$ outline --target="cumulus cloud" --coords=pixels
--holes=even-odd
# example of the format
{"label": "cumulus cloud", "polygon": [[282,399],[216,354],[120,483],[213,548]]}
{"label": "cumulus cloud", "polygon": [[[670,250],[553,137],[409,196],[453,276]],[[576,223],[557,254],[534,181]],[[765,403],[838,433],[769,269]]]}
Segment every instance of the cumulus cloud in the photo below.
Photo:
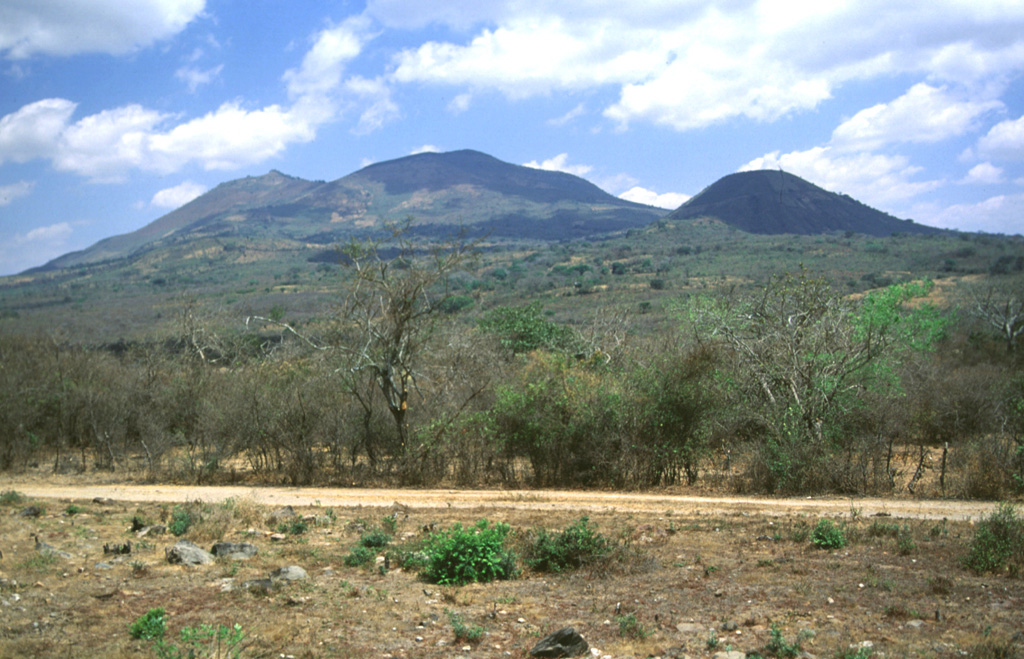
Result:
{"label": "cumulus cloud", "polygon": [[1016,234],[1024,234],[1024,219],[1019,211],[1024,205],[1024,194],[994,196],[977,203],[958,204],[943,208],[933,204],[921,204],[913,208],[915,219],[931,226],[969,231],[979,231],[991,233]]}
{"label": "cumulus cloud", "polygon": [[970,169],[967,175],[961,182],[967,184],[995,184],[1003,182],[1004,178],[1003,176],[1004,172],[1001,168],[995,166],[988,162],[984,162],[977,165]]}
{"label": "cumulus cloud", "polygon": [[373,36],[368,32],[369,22],[365,16],[357,15],[337,25],[320,31],[315,37],[312,46],[305,56],[300,67],[286,71],[283,77],[290,95],[294,98],[313,96],[321,97],[334,91],[339,87],[346,64],[360,54],[366,41]]}
{"label": "cumulus cloud", "polygon": [[69,241],[73,233],[73,226],[67,221],[34,228],[24,233],[0,235],[0,275],[13,274],[48,261],[67,252]]}
{"label": "cumulus cloud", "polygon": [[401,113],[397,104],[393,101],[390,88],[383,78],[368,79],[360,76],[353,76],[346,81],[344,85],[345,90],[354,98],[359,99],[364,108],[354,130],[355,134],[367,134],[376,130],[399,117]]}
{"label": "cumulus cloud", "polygon": [[179,185],[161,190],[155,193],[150,203],[152,206],[161,208],[174,209],[178,208],[198,197],[207,191],[207,186],[190,181],[185,181]]}
{"label": "cumulus cloud", "polygon": [[625,192],[619,195],[619,197],[626,200],[666,209],[674,210],[691,198],[691,196],[681,193],[667,193],[659,194],[653,191],[639,186],[634,186]]}
{"label": "cumulus cloud", "polygon": [[58,139],[66,127],[68,121],[76,108],[76,104],[68,100],[57,98],[43,100],[26,105],[12,113],[0,118],[0,164],[8,160],[16,162],[25,162],[33,159],[50,157],[56,153]]}
{"label": "cumulus cloud", "polygon": [[1014,120],[1009,120],[1001,122],[992,127],[986,135],[979,139],[976,151],[980,157],[996,160],[1012,161],[1024,160],[1024,116]]}
{"label": "cumulus cloud", "polygon": [[169,38],[180,32],[204,10],[205,0],[52,0],[5,0],[0,6],[0,54],[10,59],[22,59],[37,55],[69,56],[84,53],[124,54]]}
{"label": "cumulus cloud", "polygon": [[522,164],[526,167],[551,171],[558,171],[567,173],[582,177],[592,171],[592,166],[586,165],[568,165],[568,153],[561,153],[549,159],[539,162],[535,160]]}
{"label": "cumulus cloud", "polygon": [[447,107],[448,111],[454,114],[460,114],[469,109],[472,99],[472,94],[464,93],[455,96],[449,103]]}
{"label": "cumulus cloud", "polygon": [[563,115],[552,119],[548,121],[548,125],[557,126],[563,126],[571,122],[585,113],[585,105],[581,103]]}
{"label": "cumulus cloud", "polygon": [[860,111],[836,128],[832,136],[832,144],[843,149],[872,151],[894,143],[932,143],[962,135],[977,128],[980,118],[987,113],[1004,108],[1003,103],[997,100],[979,101],[959,99],[945,87],[935,87],[922,82],[913,86],[903,95],[889,103],[878,104]]}
{"label": "cumulus cloud", "polygon": [[[983,3],[939,2],[939,6],[914,3],[800,3],[797,7],[755,0],[735,0],[706,3],[659,1],[630,5],[569,0],[555,4],[533,0],[509,0],[484,3],[410,3],[399,0],[373,0],[367,11],[386,26],[420,28],[437,23],[454,28],[457,36],[405,49],[396,56],[392,73],[396,82],[447,85],[498,91],[512,98],[608,86],[619,89],[619,99],[603,109],[605,116],[624,127],[634,121],[646,121],[685,131],[740,117],[764,122],[814,109],[847,82],[906,74],[926,77],[932,85],[893,107],[878,110],[893,128],[911,101],[938,101],[948,82],[975,92],[1001,83],[1024,63],[1024,6],[1019,3]],[[929,140],[946,128],[960,131],[988,106],[960,100],[935,122],[914,134],[914,139]],[[883,135],[860,134],[854,122],[852,138],[879,140]]]}
{"label": "cumulus cloud", "polygon": [[906,200],[939,187],[943,182],[939,180],[917,181],[913,178],[922,171],[920,167],[912,166],[906,156],[879,154],[865,152],[843,153],[826,146],[782,154],[777,151],[752,160],[740,167],[739,171],[780,168],[810,181],[817,185],[833,192],[847,194],[870,205],[883,206],[896,202]]}
{"label": "cumulus cloud", "polygon": [[20,197],[30,194],[34,186],[34,182],[24,181],[20,181],[13,184],[0,186],[0,206],[5,206]]}

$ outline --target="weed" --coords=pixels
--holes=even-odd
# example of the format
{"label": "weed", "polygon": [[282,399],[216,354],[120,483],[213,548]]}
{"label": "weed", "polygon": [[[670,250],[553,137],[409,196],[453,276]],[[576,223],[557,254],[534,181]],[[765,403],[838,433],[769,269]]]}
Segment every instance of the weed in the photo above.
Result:
{"label": "weed", "polygon": [[860,646],[858,647],[850,648],[844,651],[837,652],[835,656],[836,659],[868,659],[874,656],[874,648],[869,646]]}
{"label": "weed", "polygon": [[905,556],[909,555],[915,551],[917,546],[910,532],[909,526],[904,525],[900,530],[897,536],[897,548],[898,552],[901,556]]}
{"label": "weed", "polygon": [[819,548],[832,550],[844,547],[847,543],[843,528],[834,524],[833,522],[827,519],[820,519],[811,534],[811,542]]}
{"label": "weed", "polygon": [[456,640],[466,641],[472,643],[478,642],[482,637],[485,630],[480,626],[467,626],[462,616],[455,612],[445,609],[446,614],[452,627]]}
{"label": "weed", "polygon": [[632,613],[622,616],[617,616],[616,620],[619,626],[619,636],[640,640],[646,638],[649,634],[645,627],[639,622],[634,614]]}
{"label": "weed", "polygon": [[282,533],[286,533],[290,535],[303,535],[308,529],[308,525],[304,519],[300,516],[294,516],[290,521],[280,523],[277,528],[278,532]]}
{"label": "weed", "polygon": [[796,543],[803,543],[808,539],[810,532],[810,528],[806,521],[802,520],[798,520],[790,530],[790,540]]}
{"label": "weed", "polygon": [[1012,641],[1000,642],[985,638],[987,639],[975,645],[965,654],[970,659],[1015,659],[1021,655]]}
{"label": "weed", "polygon": [[129,632],[132,637],[137,639],[148,640],[160,639],[165,635],[166,627],[165,610],[162,608],[153,608],[148,610],[145,614],[136,619],[129,627]]}
{"label": "weed", "polygon": [[518,572],[515,563],[515,554],[504,546],[509,532],[509,526],[501,522],[491,527],[486,519],[482,519],[473,527],[464,529],[458,522],[450,530],[432,534],[425,548],[428,558],[428,564],[421,576],[432,583],[461,585],[471,582],[484,582],[514,578]]}
{"label": "weed", "polygon": [[375,559],[375,554],[369,549],[361,545],[356,545],[344,559],[344,565],[351,567],[358,567],[366,564]]}
{"label": "weed", "polygon": [[75,504],[71,504],[66,507],[64,511],[65,515],[69,516],[73,516],[81,512],[81,508]]}
{"label": "weed", "polygon": [[711,630],[708,637],[706,641],[706,646],[708,650],[715,650],[719,645],[720,641],[715,630]]}
{"label": "weed", "polygon": [[381,521],[381,528],[388,534],[393,536],[397,530],[397,515],[390,515],[382,518]]}
{"label": "weed", "polygon": [[967,556],[963,560],[965,566],[976,573],[1001,572],[1009,566],[1011,574],[1018,574],[1024,567],[1024,519],[1020,518],[1013,504],[1005,503],[978,525]]}
{"label": "weed", "polygon": [[144,575],[148,572],[148,568],[146,564],[139,560],[134,560],[129,563],[129,565],[132,571],[132,575],[136,577],[140,577]]}
{"label": "weed", "polygon": [[801,650],[799,639],[791,643],[785,639],[779,626],[775,623],[772,623],[769,633],[769,639],[764,647],[764,651],[770,656],[778,657],[782,659],[791,659],[797,657]]}
{"label": "weed", "polygon": [[22,494],[14,490],[6,490],[0,493],[0,504],[5,505],[16,505],[21,503],[27,498]]}
{"label": "weed", "polygon": [[589,563],[599,561],[608,557],[612,549],[612,543],[589,525],[587,517],[582,517],[559,533],[551,534],[542,529],[535,532],[535,537],[527,552],[527,564],[533,569],[544,572],[560,572],[567,569],[578,569]]}

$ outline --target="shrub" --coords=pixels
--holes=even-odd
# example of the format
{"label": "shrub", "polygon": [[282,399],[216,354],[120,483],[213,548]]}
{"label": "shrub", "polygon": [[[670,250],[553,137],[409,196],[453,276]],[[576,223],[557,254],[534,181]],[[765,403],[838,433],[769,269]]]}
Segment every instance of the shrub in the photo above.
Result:
{"label": "shrub", "polygon": [[791,659],[797,657],[800,653],[801,649],[799,641],[791,643],[787,641],[782,634],[781,630],[777,624],[773,623],[770,628],[769,639],[764,647],[765,652],[770,656],[778,657],[782,659]]}
{"label": "shrub", "polygon": [[351,567],[356,567],[367,564],[374,559],[375,555],[370,549],[361,545],[356,545],[344,559],[344,565]]}
{"label": "shrub", "polygon": [[292,535],[300,535],[306,532],[309,526],[301,516],[295,516],[287,522],[283,522],[277,526],[280,533],[286,533]]}
{"label": "shrub", "polygon": [[391,540],[391,536],[382,530],[378,529],[373,529],[362,534],[359,540],[359,544],[363,547],[370,548],[381,548],[386,546]]}
{"label": "shrub", "polygon": [[843,547],[848,543],[842,528],[836,525],[828,519],[821,519],[817,524],[811,533],[811,542],[820,549],[838,549]]}
{"label": "shrub", "polygon": [[171,520],[168,526],[168,530],[175,536],[181,536],[185,534],[192,525],[194,521],[190,512],[186,508],[176,507],[172,514]]}
{"label": "shrub", "polygon": [[515,563],[515,554],[504,546],[510,530],[508,524],[500,523],[490,526],[486,519],[482,519],[473,528],[463,528],[458,522],[450,530],[432,534],[425,549],[428,556],[428,564],[421,576],[429,582],[445,585],[450,584],[462,585],[472,582],[484,582],[514,578],[518,572]]}
{"label": "shrub", "polygon": [[4,490],[0,495],[0,504],[7,505],[15,505],[19,504],[25,500],[25,496],[19,492],[12,490]]}
{"label": "shrub", "polygon": [[582,517],[559,533],[551,534],[542,529],[536,532],[535,538],[528,550],[527,564],[533,569],[544,572],[558,572],[568,569],[578,569],[589,563],[605,559],[611,553],[612,543],[590,526],[587,517]]}
{"label": "shrub", "polygon": [[466,626],[463,616],[455,612],[445,609],[445,613],[449,619],[451,625],[456,639],[471,642],[475,642],[479,641],[485,631],[482,626]]}
{"label": "shrub", "polygon": [[619,636],[641,640],[647,637],[649,633],[643,625],[639,622],[634,614],[631,613],[623,616],[618,616],[616,620],[619,626]]}
{"label": "shrub", "polygon": [[1013,504],[1005,503],[978,525],[968,553],[964,560],[964,566],[977,573],[1000,572],[1009,567],[1011,574],[1019,574],[1024,566],[1024,523]]}
{"label": "shrub", "polygon": [[73,516],[81,512],[81,508],[75,504],[71,504],[66,507],[64,512],[68,516]]}
{"label": "shrub", "polygon": [[146,613],[135,620],[129,627],[129,632],[132,637],[137,639],[150,640],[161,639],[164,635],[166,631],[165,609],[161,608],[152,608]]}

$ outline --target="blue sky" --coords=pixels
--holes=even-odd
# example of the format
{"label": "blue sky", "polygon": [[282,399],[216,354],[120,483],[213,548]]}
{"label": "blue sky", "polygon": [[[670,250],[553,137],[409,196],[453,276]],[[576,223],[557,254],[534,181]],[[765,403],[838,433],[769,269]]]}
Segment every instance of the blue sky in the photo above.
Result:
{"label": "blue sky", "polygon": [[513,0],[332,0],[4,0],[0,5],[0,274],[15,273],[106,237],[137,229],[223,181],[276,169],[302,178],[332,180],[375,162],[426,150],[477,149],[509,162],[566,171],[585,177],[615,195],[672,209],[722,176],[743,169],[780,168],[903,218],[969,231],[1024,233],[1024,3],[1019,0],[920,1],[737,0],[707,1]]}

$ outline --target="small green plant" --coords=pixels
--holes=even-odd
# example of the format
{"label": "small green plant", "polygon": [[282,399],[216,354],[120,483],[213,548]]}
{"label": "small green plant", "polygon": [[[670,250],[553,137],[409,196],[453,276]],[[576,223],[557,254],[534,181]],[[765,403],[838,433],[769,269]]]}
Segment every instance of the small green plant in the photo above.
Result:
{"label": "small green plant", "polygon": [[432,534],[425,548],[428,557],[426,569],[421,573],[424,580],[442,585],[462,585],[472,582],[484,582],[514,578],[518,573],[515,563],[515,554],[504,546],[510,531],[508,524],[500,523],[491,526],[485,518],[472,527],[464,528],[458,522],[448,530]]}
{"label": "small green plant", "polygon": [[836,654],[836,659],[869,659],[874,656],[874,648],[869,646],[859,646],[861,647],[851,648],[845,651],[842,651]]}
{"label": "small green plant", "polygon": [[977,573],[1000,572],[1008,568],[1013,575],[1019,574],[1024,568],[1024,520],[1018,514],[1014,504],[1002,503],[998,509],[978,525],[968,553],[963,562],[967,568]]}
{"label": "small green plant", "polygon": [[381,548],[387,546],[391,540],[391,536],[380,529],[372,529],[360,535],[359,544],[367,548]]}
{"label": "small green plant", "polygon": [[188,532],[194,522],[192,515],[188,510],[179,506],[175,508],[172,514],[170,523],[168,525],[168,531],[177,536],[181,536]]}
{"label": "small green plant", "polygon": [[152,608],[133,622],[129,627],[129,632],[132,637],[137,639],[148,640],[162,639],[166,631],[166,614],[164,608]]}
{"label": "small green plant", "polygon": [[26,497],[22,494],[14,490],[6,490],[0,493],[0,504],[7,505],[16,505],[22,503]]}
{"label": "small green plant", "polygon": [[769,633],[769,639],[764,647],[764,651],[770,656],[778,657],[781,659],[791,659],[796,657],[800,654],[801,649],[799,640],[789,643],[784,637],[780,628],[777,623],[772,623]]}
{"label": "small green plant", "polygon": [[375,554],[368,548],[361,545],[356,545],[343,560],[345,565],[351,567],[358,567],[369,563],[374,560]]}
{"label": "small green plant", "polygon": [[791,541],[797,543],[802,543],[807,541],[810,533],[810,528],[806,521],[802,520],[798,520],[790,530],[789,536]]}
{"label": "small green plant", "polygon": [[394,536],[397,531],[397,515],[389,515],[381,518],[381,527],[387,534]]}
{"label": "small green plant", "polygon": [[236,659],[241,656],[242,649],[241,645],[246,635],[240,625],[236,623],[231,627],[221,624],[215,627],[208,624],[202,624],[197,627],[186,627],[180,630],[179,637],[182,646],[180,649],[172,644],[167,644],[158,639],[156,646],[158,656],[162,659],[191,659],[201,657],[209,657],[213,658],[228,657]]}
{"label": "small green plant", "polygon": [[843,528],[826,519],[820,519],[811,533],[810,539],[813,544],[819,548],[824,549],[838,549],[844,547],[847,543]]}
{"label": "small green plant", "polygon": [[542,529],[535,532],[535,538],[527,552],[527,564],[533,569],[544,572],[560,572],[567,569],[578,569],[589,563],[597,562],[608,557],[613,547],[611,542],[590,526],[587,517],[582,517],[559,533],[551,534]]}
{"label": "small green plant", "polygon": [[81,512],[81,508],[74,504],[69,504],[65,509],[64,513],[68,516],[72,516],[76,515]]}
{"label": "small green plant", "polygon": [[300,516],[296,516],[291,518],[289,522],[283,522],[279,524],[277,529],[279,533],[285,533],[291,535],[303,535],[308,529],[308,525],[304,519]]}
{"label": "small green plant", "polygon": [[466,626],[463,616],[455,612],[445,609],[446,614],[452,627],[456,640],[466,641],[472,643],[478,642],[482,637],[485,630],[480,626]]}
{"label": "small green plant", "polygon": [[720,642],[716,630],[711,630],[708,637],[706,641],[706,646],[708,650],[715,650],[719,646]]}
{"label": "small green plant", "polygon": [[642,624],[637,619],[635,614],[631,613],[623,616],[617,616],[616,621],[619,626],[619,636],[630,638],[641,640],[647,637],[649,633]]}
{"label": "small green plant", "polygon": [[904,525],[899,531],[896,537],[898,553],[902,556],[907,556],[911,554],[915,551],[917,546],[911,533],[909,526]]}

